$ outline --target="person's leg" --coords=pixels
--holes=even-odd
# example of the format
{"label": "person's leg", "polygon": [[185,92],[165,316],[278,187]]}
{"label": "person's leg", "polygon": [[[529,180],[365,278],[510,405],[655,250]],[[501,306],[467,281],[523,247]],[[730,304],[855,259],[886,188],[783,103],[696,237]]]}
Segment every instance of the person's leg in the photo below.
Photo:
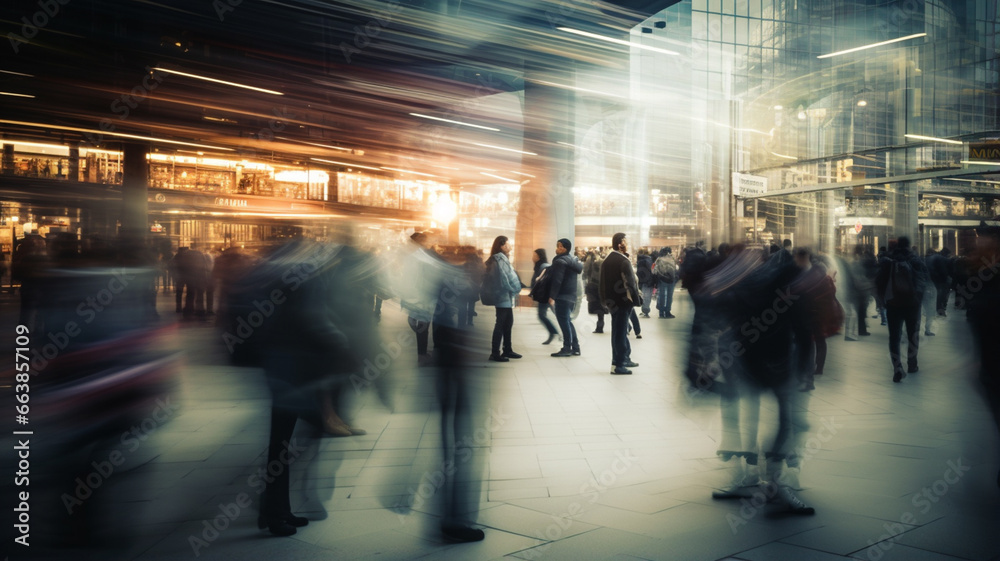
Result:
{"label": "person's leg", "polygon": [[906,332],[908,345],[907,362],[907,367],[909,372],[916,372],[918,368],[918,359],[920,318],[921,310],[920,306],[913,306],[906,310],[906,316],[904,320],[906,327]]}
{"label": "person's leg", "polygon": [[858,325],[858,335],[868,335],[867,321],[868,295],[865,294],[858,297],[857,303]]}
{"label": "person's leg", "polygon": [[492,337],[491,354],[494,356],[499,357],[501,353],[500,349],[502,340],[504,333],[502,308],[495,308],[496,314],[496,319]]}
{"label": "person's leg", "polygon": [[889,334],[889,350],[894,374],[893,381],[899,381],[904,374],[900,354],[900,350],[901,334],[904,314],[903,310],[893,307],[887,307],[887,318]]}
{"label": "person's leg", "polygon": [[668,318],[672,317],[672,305],[673,297],[676,286],[676,281],[672,283],[668,283],[667,290],[666,311],[666,315]]}
{"label": "person's leg", "polygon": [[[550,335],[554,335],[558,333],[557,329],[550,319],[547,317],[547,313],[550,307],[548,302],[539,302],[537,308],[539,321],[540,321]],[[558,313],[556,316],[558,322]]]}
{"label": "person's leg", "polygon": [[815,374],[823,374],[827,353],[827,347],[826,338],[820,333],[813,332],[813,339],[816,351],[815,370]]}
{"label": "person's leg", "polygon": [[629,311],[617,309],[611,312],[611,333],[612,355],[612,363],[615,367],[624,365],[624,357],[625,347],[624,343]]}
{"label": "person's leg", "polygon": [[924,334],[929,336],[933,334],[933,323],[938,310],[937,305],[937,295],[936,290],[930,283],[926,288],[922,303],[922,311],[924,318]]}
{"label": "person's leg", "polygon": [[643,301],[641,306],[641,310],[644,315],[648,317],[650,311],[650,307],[652,302],[652,296],[653,288],[651,284],[648,284],[642,287],[642,291]]}
{"label": "person's leg", "polygon": [[603,333],[605,322],[604,316],[605,316],[604,312],[598,312],[597,315],[598,317],[596,327],[594,333]]}
{"label": "person's leg", "polygon": [[629,319],[632,325],[632,328],[635,333],[637,337],[641,334],[641,327],[638,315],[633,307],[630,311],[629,315]]}
{"label": "person's leg", "polygon": [[502,310],[503,312],[503,353],[509,355],[514,353],[511,339],[513,320],[513,312],[512,308],[498,308],[498,312]]}
{"label": "person's leg", "polygon": [[947,305],[950,292],[950,288],[948,283],[941,283],[935,285],[937,293],[936,298],[936,312],[945,317],[946,313]]}
{"label": "person's leg", "polygon": [[563,340],[563,345],[558,353],[566,353],[571,352],[573,339],[571,320],[570,315],[571,315],[572,303],[560,300],[555,301],[555,316],[562,334]]}
{"label": "person's leg", "polygon": [[669,283],[662,282],[658,282],[657,293],[657,309],[661,318],[665,316],[668,307],[666,303],[667,301],[666,288]]}
{"label": "person's leg", "polygon": [[418,356],[423,356],[428,354],[428,330],[429,326],[427,322],[418,320],[412,317],[408,317],[408,324],[415,333],[417,341],[417,350]]}

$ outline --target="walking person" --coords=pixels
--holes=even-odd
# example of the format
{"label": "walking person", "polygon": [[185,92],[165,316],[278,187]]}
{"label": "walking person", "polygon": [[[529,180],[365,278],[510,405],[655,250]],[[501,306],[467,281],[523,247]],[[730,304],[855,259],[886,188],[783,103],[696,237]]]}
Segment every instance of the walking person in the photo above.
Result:
{"label": "walking person", "polygon": [[945,247],[939,253],[929,256],[927,260],[927,266],[931,284],[935,289],[935,302],[937,314],[946,318],[946,312],[949,295],[952,282],[952,263],[950,259],[951,252],[949,248]]}
{"label": "walking person", "polygon": [[[641,313],[642,317],[649,318],[650,307],[652,302],[653,292],[656,287],[657,283],[653,273],[653,258],[645,249],[639,251],[636,263],[636,273],[639,287],[642,293],[643,298],[641,308]],[[633,322],[636,327],[636,333],[639,334],[638,319]]]}
{"label": "walking person", "polygon": [[676,264],[671,253],[671,248],[665,247],[661,249],[653,267],[653,276],[657,285],[657,309],[659,313],[659,318],[676,318],[671,312],[672,306],[673,295],[676,284],[677,272]]}
{"label": "walking person", "polygon": [[[878,290],[886,306],[889,335],[889,348],[893,369],[893,382],[899,383],[908,373],[918,372],[918,360],[920,312],[924,291],[929,279],[926,267],[922,259],[911,251],[911,240],[905,236],[901,236],[880,269],[876,281]],[[901,332],[905,322],[908,346],[906,371],[903,370],[900,352]]]}
{"label": "walking person", "polygon": [[551,356],[556,357],[579,356],[581,352],[577,334],[571,320],[572,311],[577,299],[578,283],[578,277],[583,269],[583,264],[574,256],[570,252],[572,248],[572,243],[568,238],[558,240],[556,250],[557,255],[547,274],[551,274],[551,285],[548,302],[554,307],[556,317],[563,335],[563,343],[562,348]]}
{"label": "walking person", "polygon": [[[940,254],[934,252],[932,249],[928,248],[925,258],[925,264],[927,267],[930,282],[926,285],[921,304],[924,332],[924,336],[936,336],[932,329],[933,323],[940,310],[938,306],[937,289],[938,284],[935,280],[935,271],[936,261]],[[947,290],[947,283],[944,288]]]}
{"label": "walking person", "polygon": [[584,270],[582,274],[582,278],[584,285],[584,290],[588,306],[588,313],[597,315],[597,320],[595,329],[592,333],[599,334],[604,333],[603,329],[605,324],[604,316],[606,311],[600,297],[599,291],[600,277],[600,270],[603,263],[604,259],[599,250],[595,249],[588,252],[587,256],[584,263]]}
{"label": "walking person", "polygon": [[[491,254],[487,262],[487,282],[491,281],[497,284],[489,288],[495,291],[496,322],[493,330],[491,354],[489,360],[500,362],[507,362],[511,359],[520,359],[523,355],[513,352],[511,338],[513,319],[513,307],[521,289],[521,283],[509,260],[509,254],[512,247],[507,237],[501,235],[495,239],[491,248]],[[501,354],[501,343],[503,350]]]}
{"label": "walking person", "polygon": [[[534,268],[530,286],[533,299],[537,301],[538,318],[549,334],[548,338],[543,342],[543,345],[549,345],[558,335],[558,331],[547,315],[549,308],[551,307],[549,295],[547,290],[540,290],[544,287],[537,285],[551,286],[551,281],[542,282],[542,277],[544,272],[548,277],[552,274],[551,270],[545,273],[550,267],[547,257],[547,254],[544,248],[539,248],[533,251],[532,258],[534,264]],[[538,293],[536,293],[536,286],[538,286]]]}
{"label": "walking person", "polygon": [[626,234],[618,232],[612,238],[612,251],[601,265],[600,274],[599,292],[603,305],[610,310],[611,315],[613,374],[625,375],[633,373],[629,368],[639,366],[630,359],[630,347],[627,335],[628,323],[634,307],[641,304],[641,296],[638,289],[637,280],[628,256]]}

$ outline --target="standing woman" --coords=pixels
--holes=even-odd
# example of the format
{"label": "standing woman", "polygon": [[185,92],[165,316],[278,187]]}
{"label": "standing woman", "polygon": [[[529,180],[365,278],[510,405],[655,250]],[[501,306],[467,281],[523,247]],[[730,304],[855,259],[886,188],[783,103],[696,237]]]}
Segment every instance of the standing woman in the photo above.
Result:
{"label": "standing woman", "polygon": [[[554,338],[559,334],[551,320],[547,317],[547,313],[550,306],[548,299],[548,294],[544,294],[544,298],[538,301],[538,316],[539,320],[547,330],[549,334],[548,338],[543,342],[544,346],[550,344]],[[534,265],[534,269],[530,288],[534,289],[543,271],[549,268],[549,264],[546,252],[544,248],[539,248],[533,251],[532,258]]]}
{"label": "standing woman", "polygon": [[[496,287],[496,322],[492,337],[492,350],[489,360],[500,362],[508,362],[510,358],[518,359],[523,357],[512,350],[511,335],[513,320],[513,306],[521,288],[521,283],[509,260],[509,254],[511,246],[506,236],[498,236],[493,243],[489,260],[488,267],[495,267]],[[503,353],[499,351],[503,342]]]}

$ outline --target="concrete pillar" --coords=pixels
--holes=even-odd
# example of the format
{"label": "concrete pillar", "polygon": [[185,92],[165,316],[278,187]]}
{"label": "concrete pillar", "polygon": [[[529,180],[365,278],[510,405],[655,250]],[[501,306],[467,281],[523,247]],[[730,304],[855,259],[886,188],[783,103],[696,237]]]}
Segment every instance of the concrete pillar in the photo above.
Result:
{"label": "concrete pillar", "polygon": [[515,268],[526,284],[533,270],[531,254],[537,247],[546,248],[553,256],[557,239],[564,237],[575,241],[573,186],[574,127],[572,118],[574,95],[570,90],[539,84],[532,80],[568,84],[573,84],[573,74],[563,69],[541,68],[535,67],[526,70],[524,98],[524,151],[532,153],[522,156],[522,166],[534,177],[520,188],[519,206],[516,226],[514,255]]}
{"label": "concrete pillar", "polygon": [[148,167],[147,156],[149,149],[147,145],[130,143],[123,146],[123,172],[121,224],[121,232],[132,235],[137,234],[144,237],[148,231]]}

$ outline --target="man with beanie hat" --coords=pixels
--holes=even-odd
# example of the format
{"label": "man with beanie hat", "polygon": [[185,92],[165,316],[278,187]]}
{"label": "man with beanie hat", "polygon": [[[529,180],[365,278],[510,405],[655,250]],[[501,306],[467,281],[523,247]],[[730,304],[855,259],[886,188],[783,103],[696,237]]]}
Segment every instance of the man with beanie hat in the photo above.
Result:
{"label": "man with beanie hat", "polygon": [[556,255],[547,274],[552,274],[549,297],[549,303],[554,307],[555,315],[563,336],[563,348],[550,356],[559,357],[579,356],[581,352],[576,332],[571,320],[572,309],[577,300],[578,282],[577,278],[583,269],[583,264],[571,253],[572,243],[569,239],[563,238],[557,241]]}

